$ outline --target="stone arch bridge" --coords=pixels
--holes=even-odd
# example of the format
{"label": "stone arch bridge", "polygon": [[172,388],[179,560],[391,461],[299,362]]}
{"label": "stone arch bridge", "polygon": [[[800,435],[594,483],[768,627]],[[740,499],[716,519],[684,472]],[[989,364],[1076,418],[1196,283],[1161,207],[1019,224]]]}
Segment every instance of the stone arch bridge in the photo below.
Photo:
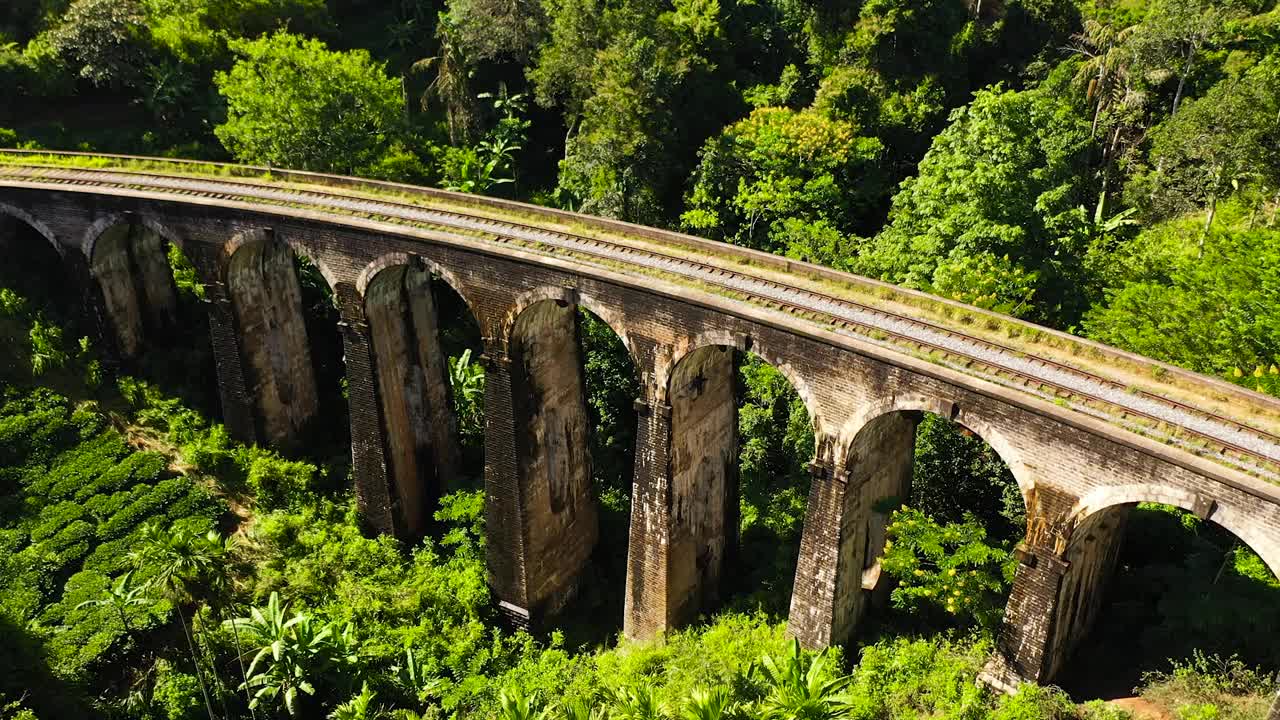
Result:
{"label": "stone arch bridge", "polygon": [[[420,531],[435,487],[459,466],[444,362],[437,331],[431,279],[443,280],[463,299],[482,329],[486,369],[485,479],[489,585],[505,612],[522,622],[553,614],[573,594],[597,538],[575,308],[583,305],[613,327],[629,351],[640,378],[624,628],[631,637],[654,637],[712,605],[736,531],[734,351],[751,350],[781,370],[798,390],[810,414],[817,447],[788,629],[810,647],[851,638],[876,591],[885,524],[876,501],[904,494],[910,481],[915,425],[924,411],[950,418],[986,440],[1010,466],[1027,502],[1028,527],[998,646],[985,678],[996,686],[1052,678],[1091,626],[1117,553],[1127,509],[1140,500],[1174,504],[1228,528],[1280,571],[1280,402],[1249,390],[1007,317],[820,267],[664,231],[475,196],[312,174],[178,161],[2,151],[0,155],[0,223],[27,223],[55,249],[107,344],[122,358],[142,353],[172,319],[174,292],[163,250],[166,241],[182,248],[204,284],[224,420],[244,440],[287,443],[317,411],[316,386],[292,258],[303,255],[320,268],[339,306],[349,395],[352,451],[360,507],[376,529],[407,535]],[[0,238],[5,263],[21,263],[29,247],[4,247]]]}

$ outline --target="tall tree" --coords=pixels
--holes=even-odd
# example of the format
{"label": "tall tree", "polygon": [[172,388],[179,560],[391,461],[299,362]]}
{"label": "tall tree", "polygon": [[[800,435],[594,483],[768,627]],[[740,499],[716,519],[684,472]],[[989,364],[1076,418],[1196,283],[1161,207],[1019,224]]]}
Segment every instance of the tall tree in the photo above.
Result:
{"label": "tall tree", "polygon": [[183,605],[193,602],[201,587],[206,587],[222,569],[220,563],[223,546],[216,532],[202,533],[191,523],[180,523],[167,530],[155,522],[142,527],[138,549],[130,553],[130,559],[135,568],[149,575],[149,582],[160,591],[172,603],[180,621],[200,685],[207,712],[211,720],[214,714],[200,654],[185,616]]}
{"label": "tall tree", "polygon": [[216,74],[216,84],[227,102],[227,121],[214,130],[219,138],[240,161],[310,170],[354,173],[379,161],[403,133],[400,87],[366,51],[334,52],[320,41],[282,33],[251,40],[234,40],[229,45],[239,58],[231,70]]}
{"label": "tall tree", "polygon": [[[950,125],[938,135],[920,165],[918,176],[904,181],[893,201],[889,224],[881,233],[864,244],[855,265],[860,271],[893,282],[953,294],[964,291],[962,299],[1060,325],[1072,323],[1089,303],[1088,284],[1080,262],[1092,234],[1089,219],[1082,207],[1093,194],[1087,170],[1090,125],[1073,104],[1044,91],[1007,91],[997,88],[978,92],[970,105],[952,112]],[[971,293],[967,289],[989,287],[991,292]]]}
{"label": "tall tree", "polygon": [[795,111],[784,108],[761,108],[705,143],[682,221],[690,230],[732,243],[777,252],[786,252],[787,231],[782,222],[789,219],[807,222],[823,221],[844,233],[865,226],[869,209],[882,192],[878,163],[883,147],[878,139],[860,136],[854,123],[832,119],[814,110]]}
{"label": "tall tree", "polygon": [[145,60],[147,29],[143,22],[143,10],[137,0],[75,0],[61,21],[49,34],[49,41],[60,58],[72,66],[77,74],[97,86],[117,87],[136,83],[140,78]]}
{"label": "tall tree", "polygon": [[569,0],[548,5],[548,36],[528,74],[540,105],[561,107],[568,130],[558,187],[563,202],[586,211],[652,224],[667,224],[678,202],[679,184],[691,169],[695,149],[741,107],[740,95],[717,71],[716,59],[720,57],[723,15],[720,3],[701,0],[678,0],[670,5],[650,0],[628,0],[615,4],[589,0]]}
{"label": "tall tree", "polygon": [[1153,130],[1150,162],[1155,168],[1148,177],[1139,179],[1131,196],[1149,190],[1152,209],[1158,216],[1169,217],[1200,206],[1205,216],[1201,243],[1212,227],[1219,201],[1240,185],[1252,182],[1273,190],[1280,184],[1280,56],[1271,56],[1240,76],[1227,78],[1210,89],[1204,97],[1186,102],[1182,111]]}
{"label": "tall tree", "polygon": [[478,106],[471,79],[472,69],[462,37],[462,30],[454,15],[441,12],[436,30],[436,36],[439,44],[437,54],[416,62],[412,70],[434,74],[420,101],[424,110],[429,110],[433,99],[441,103],[445,111],[450,142],[456,146],[464,144],[471,139],[478,125]]}
{"label": "tall tree", "polygon": [[1115,167],[1131,160],[1129,156],[1144,139],[1147,126],[1147,107],[1149,94],[1136,69],[1138,62],[1137,44],[1134,40],[1136,26],[1120,28],[1089,18],[1082,31],[1074,36],[1070,50],[1081,58],[1072,83],[1092,108],[1091,136],[1102,150],[1099,160],[1101,183],[1094,217],[1101,219],[1106,213],[1106,205]]}
{"label": "tall tree", "polygon": [[1220,0],[1154,0],[1145,16],[1134,39],[1139,45],[1145,73],[1157,77],[1161,75],[1176,78],[1176,84],[1169,114],[1176,115],[1202,51],[1223,28],[1225,19],[1241,14],[1233,2]]}

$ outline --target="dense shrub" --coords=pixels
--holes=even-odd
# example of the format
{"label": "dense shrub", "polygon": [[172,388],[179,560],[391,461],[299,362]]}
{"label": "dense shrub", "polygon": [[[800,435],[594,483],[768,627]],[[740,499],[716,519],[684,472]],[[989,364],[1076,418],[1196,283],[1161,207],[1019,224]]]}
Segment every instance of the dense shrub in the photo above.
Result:
{"label": "dense shrub", "polygon": [[314,465],[302,462],[284,460],[274,453],[259,450],[255,448],[249,456],[247,464],[247,483],[260,505],[267,509],[291,507],[296,506],[303,501],[311,487],[316,470]]}
{"label": "dense shrub", "polygon": [[153,709],[161,720],[196,720],[202,716],[203,706],[200,686],[196,677],[189,673],[178,670],[168,660],[158,660],[154,669],[155,677],[151,700]]}
{"label": "dense shrub", "polygon": [[883,560],[883,570],[898,581],[891,594],[893,606],[910,611],[939,608],[951,616],[973,620],[992,628],[1003,611],[1003,602],[1013,579],[1016,562],[1011,553],[987,542],[986,531],[974,517],[970,516],[960,523],[940,523],[922,512],[904,505],[890,514]]}

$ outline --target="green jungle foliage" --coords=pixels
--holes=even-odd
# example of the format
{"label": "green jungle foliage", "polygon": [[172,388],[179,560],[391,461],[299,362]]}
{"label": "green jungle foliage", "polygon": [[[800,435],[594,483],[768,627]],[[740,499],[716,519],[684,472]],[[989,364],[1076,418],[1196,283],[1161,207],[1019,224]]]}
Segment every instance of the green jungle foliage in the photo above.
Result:
{"label": "green jungle foliage", "polygon": [[[1280,394],[1280,14],[1274,0],[11,0],[0,4],[0,145],[144,153],[325,170],[488,193],[662,226],[868,275],[1066,329],[1271,394]],[[815,452],[810,412],[784,373],[751,354],[738,357],[739,552],[727,572],[726,609],[653,645],[615,639],[622,598],[638,422],[635,401],[645,395],[622,337],[588,311],[578,318],[602,528],[592,575],[561,636],[503,630],[491,609],[482,551],[485,377],[480,329],[463,301],[437,283],[442,343],[464,452],[464,478],[442,499],[429,537],[412,542],[370,536],[352,498],[343,358],[334,296],[315,266],[298,261],[308,333],[321,387],[322,416],[297,453],[237,444],[211,416],[216,412],[202,294],[193,266],[171,247],[181,328],[134,366],[107,369],[63,296],[63,270],[30,233],[0,221],[0,718],[1121,718],[1109,705],[1078,704],[1041,687],[998,698],[974,684],[1009,588],[1027,511],[1017,481],[1000,456],[977,435],[938,416],[919,418],[909,495],[877,504],[887,542],[870,550],[886,575],[864,644],[822,656],[797,651],[784,638]],[[1097,669],[1181,720],[1260,719],[1276,687],[1280,586],[1261,560],[1226,532],[1171,507],[1133,511],[1108,601],[1076,667]],[[1113,691],[1066,677],[1076,701]]]}

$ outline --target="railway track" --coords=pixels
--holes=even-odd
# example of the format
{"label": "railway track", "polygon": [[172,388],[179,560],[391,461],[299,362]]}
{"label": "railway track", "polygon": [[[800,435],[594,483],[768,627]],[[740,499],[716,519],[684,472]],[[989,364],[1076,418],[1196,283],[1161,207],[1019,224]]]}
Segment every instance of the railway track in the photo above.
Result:
{"label": "railway track", "polygon": [[900,351],[923,354],[935,361],[1002,385],[1035,394],[1145,434],[1149,434],[1250,473],[1274,477],[1280,461],[1280,436],[1231,418],[1051,359],[1031,357],[1016,349],[925,320],[807,288],[796,287],[731,267],[634,244],[449,209],[337,191],[284,187],[242,179],[208,178],[151,172],[9,165],[0,167],[0,178],[54,185],[159,192],[178,196],[299,207],[339,214],[383,218],[389,221],[478,237],[499,245],[515,245],[553,255],[569,254],[578,260],[614,270],[619,265],[680,277],[828,326],[836,331]]}

